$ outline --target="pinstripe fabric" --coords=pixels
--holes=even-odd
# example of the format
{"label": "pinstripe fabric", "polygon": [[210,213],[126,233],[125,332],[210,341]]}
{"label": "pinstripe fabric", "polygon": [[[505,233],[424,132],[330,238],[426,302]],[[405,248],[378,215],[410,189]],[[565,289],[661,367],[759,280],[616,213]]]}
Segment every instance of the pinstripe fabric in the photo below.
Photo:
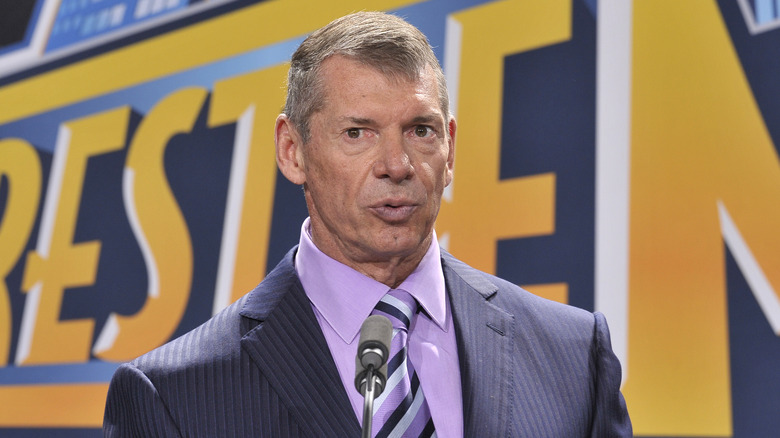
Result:
{"label": "pinstripe fabric", "polygon": [[[110,385],[104,420],[105,437],[360,437],[360,428],[309,303],[294,273],[292,250],[254,291],[193,331],[119,368]],[[463,392],[465,437],[631,437],[631,426],[619,388],[620,367],[609,345],[609,334],[603,316],[540,299],[507,282],[475,270],[443,252],[444,272],[455,324]]]}
{"label": "pinstripe fabric", "polygon": [[621,375],[620,365],[610,347],[608,330],[603,316],[537,297],[506,281],[473,269],[443,252],[445,278],[454,316],[464,399],[464,436],[557,438],[562,437],[585,437],[604,438],[633,436],[625,402],[619,391]]}

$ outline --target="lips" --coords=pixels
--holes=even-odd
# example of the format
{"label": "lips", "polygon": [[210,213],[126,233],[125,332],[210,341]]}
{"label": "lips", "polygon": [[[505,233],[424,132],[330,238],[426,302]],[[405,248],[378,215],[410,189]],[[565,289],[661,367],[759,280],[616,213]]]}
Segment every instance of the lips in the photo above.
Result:
{"label": "lips", "polygon": [[410,201],[402,200],[388,200],[383,202],[377,203],[371,206],[370,209],[374,214],[384,221],[392,223],[403,222],[409,219],[413,215],[417,208],[417,204]]}

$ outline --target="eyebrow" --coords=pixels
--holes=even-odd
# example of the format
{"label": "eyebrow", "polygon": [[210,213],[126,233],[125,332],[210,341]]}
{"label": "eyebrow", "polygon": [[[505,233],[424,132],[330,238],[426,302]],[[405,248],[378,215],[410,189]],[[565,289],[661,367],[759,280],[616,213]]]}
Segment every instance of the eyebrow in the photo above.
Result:
{"label": "eyebrow", "polygon": [[375,120],[374,119],[357,117],[353,117],[347,116],[348,117],[343,117],[342,120],[357,125],[372,126],[377,124]]}
{"label": "eyebrow", "polygon": [[418,116],[416,117],[411,120],[411,124],[417,124],[422,123],[429,124],[433,124],[441,120],[439,114],[428,114],[430,115]]}
{"label": "eyebrow", "polygon": [[[408,124],[434,124],[440,120],[439,114],[429,114],[414,117],[413,119],[408,122]],[[347,116],[342,118],[342,120],[351,124],[365,126],[374,126],[378,124],[375,119],[358,117]]]}

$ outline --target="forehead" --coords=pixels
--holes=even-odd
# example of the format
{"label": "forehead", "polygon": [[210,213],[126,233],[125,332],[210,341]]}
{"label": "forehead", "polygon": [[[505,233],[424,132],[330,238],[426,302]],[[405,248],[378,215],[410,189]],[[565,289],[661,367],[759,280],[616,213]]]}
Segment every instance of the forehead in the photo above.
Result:
{"label": "forehead", "polygon": [[389,106],[394,104],[421,105],[427,107],[427,111],[441,113],[439,102],[438,85],[434,71],[429,65],[419,73],[416,78],[410,78],[404,74],[387,74],[377,69],[350,58],[342,56],[332,56],[323,62],[320,75],[324,102],[323,110],[332,110],[337,107],[350,106],[369,106],[373,104],[383,106]]}

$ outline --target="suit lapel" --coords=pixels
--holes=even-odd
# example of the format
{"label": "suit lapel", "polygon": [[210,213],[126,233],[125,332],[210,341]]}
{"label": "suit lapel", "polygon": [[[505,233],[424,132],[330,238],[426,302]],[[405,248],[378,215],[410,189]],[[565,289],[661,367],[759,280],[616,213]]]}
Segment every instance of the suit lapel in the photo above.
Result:
{"label": "suit lapel", "polygon": [[499,289],[476,271],[442,251],[444,273],[455,325],[462,382],[464,426],[465,436],[508,436],[507,429],[509,413],[509,391],[511,387],[512,340],[511,335],[515,317],[488,301]]}
{"label": "suit lapel", "polygon": [[262,322],[246,333],[240,342],[295,418],[306,436],[360,436],[360,427],[344,389],[336,367],[310,304],[294,272],[291,253],[250,296],[242,315]]}

